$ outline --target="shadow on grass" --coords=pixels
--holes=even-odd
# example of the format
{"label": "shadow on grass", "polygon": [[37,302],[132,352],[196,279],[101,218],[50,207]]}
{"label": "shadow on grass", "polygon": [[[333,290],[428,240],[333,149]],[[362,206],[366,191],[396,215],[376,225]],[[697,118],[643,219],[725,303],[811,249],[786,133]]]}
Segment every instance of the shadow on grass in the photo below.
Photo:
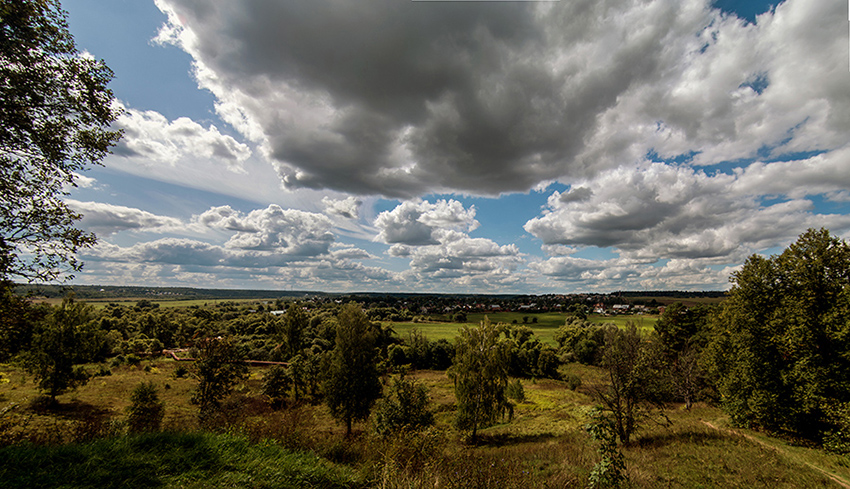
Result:
{"label": "shadow on grass", "polygon": [[681,443],[688,444],[706,444],[721,441],[727,441],[737,439],[738,435],[724,433],[714,430],[686,430],[688,431],[671,432],[641,436],[632,443],[632,447],[643,448],[658,448],[669,445]]}
{"label": "shadow on grass", "polygon": [[479,433],[476,441],[469,443],[474,446],[485,447],[500,447],[530,443],[537,443],[549,441],[558,438],[556,435],[548,433],[536,434],[515,434],[511,433],[489,434],[483,434]]}
{"label": "shadow on grass", "polygon": [[219,462],[218,455],[204,436],[189,434],[168,434],[164,433],[124,437],[84,444],[73,444],[58,446],[45,446],[23,445],[0,449],[0,479],[5,487],[12,489],[23,488],[77,487],[81,488],[158,487],[164,484],[163,477],[184,473],[200,474],[212,470]]}
{"label": "shadow on grass", "polygon": [[54,416],[62,419],[75,421],[88,420],[94,418],[106,418],[110,416],[112,412],[105,408],[75,399],[69,402],[52,401],[48,396],[43,396],[34,400],[30,405],[30,410],[37,414]]}

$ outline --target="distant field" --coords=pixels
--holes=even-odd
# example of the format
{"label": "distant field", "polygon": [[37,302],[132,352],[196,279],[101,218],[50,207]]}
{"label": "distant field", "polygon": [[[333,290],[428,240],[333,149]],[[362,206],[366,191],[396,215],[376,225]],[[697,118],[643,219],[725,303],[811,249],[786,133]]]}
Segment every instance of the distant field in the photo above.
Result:
{"label": "distant field", "polygon": [[[243,303],[262,303],[263,299],[194,299],[174,300],[162,299],[158,300],[147,297],[142,297],[138,298],[104,299],[81,299],[81,302],[85,302],[90,304],[99,309],[105,307],[109,304],[118,304],[124,306],[134,306],[139,300],[146,300],[159,306],[164,308],[198,306],[212,306],[218,303],[226,302]],[[44,302],[52,305],[61,304],[63,299],[59,298],[51,298],[47,299],[37,299],[36,302]],[[267,299],[265,300],[273,302],[276,299]]]}
{"label": "distant field", "polygon": [[[479,313],[469,314],[467,323],[448,322],[444,323],[415,323],[407,322],[389,323],[398,335],[405,339],[411,330],[418,329],[431,341],[442,339],[453,341],[460,328],[467,325],[475,325],[482,321],[486,315],[493,322],[511,323],[515,318],[518,324],[522,324],[524,315],[529,318],[526,326],[530,327],[541,341],[552,346],[556,346],[554,335],[558,328],[564,324],[566,314],[562,313],[543,313],[537,314],[518,312],[497,312],[495,313]],[[640,331],[648,332],[652,330],[658,319],[658,315],[631,315],[611,316],[591,315],[587,318],[592,322],[601,324],[612,323],[622,328],[629,321],[633,321]],[[536,323],[532,322],[534,317],[538,318]]]}

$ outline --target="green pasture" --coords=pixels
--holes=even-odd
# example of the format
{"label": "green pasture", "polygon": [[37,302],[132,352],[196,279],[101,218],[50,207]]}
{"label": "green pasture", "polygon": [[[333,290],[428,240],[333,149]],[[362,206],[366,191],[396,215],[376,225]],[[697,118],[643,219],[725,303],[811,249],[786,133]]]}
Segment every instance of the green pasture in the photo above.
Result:
{"label": "green pasture", "polygon": [[[390,325],[400,337],[406,338],[411,330],[418,329],[431,341],[442,339],[453,341],[462,326],[475,325],[484,320],[485,316],[492,322],[512,324],[515,319],[518,325],[528,326],[543,343],[553,346],[557,346],[554,337],[556,330],[565,323],[566,314],[558,312],[543,313],[507,312],[495,312],[491,313],[475,313],[469,314],[467,323],[445,322],[414,323],[408,322],[383,323]],[[652,331],[658,319],[658,315],[625,315],[615,316],[589,315],[588,320],[598,324],[611,323],[622,328],[630,321],[634,322],[640,331],[647,333]],[[527,323],[523,323],[523,317],[527,317]]]}

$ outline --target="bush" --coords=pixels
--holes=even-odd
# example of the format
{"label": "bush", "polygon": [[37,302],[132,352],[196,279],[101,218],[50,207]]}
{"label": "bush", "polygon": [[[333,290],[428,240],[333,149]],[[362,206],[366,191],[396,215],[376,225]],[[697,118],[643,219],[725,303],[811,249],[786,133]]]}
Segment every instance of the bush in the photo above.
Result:
{"label": "bush", "polygon": [[525,399],[525,395],[523,386],[520,379],[516,379],[515,382],[508,383],[506,390],[506,396],[519,402],[523,402]]}
{"label": "bush", "polygon": [[405,431],[414,431],[431,425],[435,422],[433,415],[428,408],[428,392],[426,387],[402,376],[394,380],[386,396],[377,402],[373,414],[373,424],[375,432],[382,436],[388,436]]}
{"label": "bush", "polygon": [[128,412],[128,416],[127,425],[130,432],[150,432],[159,431],[164,414],[164,402],[159,399],[156,387],[153,382],[143,382],[136,387],[131,395],[131,405],[127,408]]}
{"label": "bush", "polygon": [[175,369],[173,373],[174,377],[177,378],[182,378],[186,377],[189,373],[188,369],[184,366],[185,365],[179,364]]}
{"label": "bush", "polygon": [[582,384],[582,380],[579,376],[574,374],[570,374],[564,379],[568,388],[573,391],[574,391]]}
{"label": "bush", "polygon": [[281,407],[285,403],[287,396],[287,392],[291,383],[290,377],[284,368],[279,365],[274,365],[264,374],[262,389],[262,394],[267,397],[272,407],[276,409]]}

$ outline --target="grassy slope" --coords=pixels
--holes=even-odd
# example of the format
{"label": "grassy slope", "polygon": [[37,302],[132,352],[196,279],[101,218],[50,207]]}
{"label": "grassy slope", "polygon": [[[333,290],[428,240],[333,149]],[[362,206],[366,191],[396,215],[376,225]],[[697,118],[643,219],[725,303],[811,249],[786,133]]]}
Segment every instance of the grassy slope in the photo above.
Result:
{"label": "grassy slope", "polygon": [[[418,465],[405,458],[415,443],[407,440],[379,442],[364,434],[352,441],[343,441],[343,427],[333,422],[324,406],[305,406],[272,413],[257,396],[264,369],[251,368],[251,378],[237,388],[238,415],[228,431],[247,438],[189,433],[112,439],[49,448],[21,447],[0,451],[0,487],[146,487],[280,487],[329,487],[358,484],[363,480],[390,482],[385,487],[436,487],[486,487],[586,487],[587,476],[598,459],[595,445],[581,429],[592,406],[591,388],[606,378],[602,370],[573,363],[562,368],[564,374],[578,375],[584,383],[574,392],[556,380],[523,381],[527,400],[516,405],[513,419],[481,431],[482,442],[474,447],[459,442],[459,435],[451,427],[455,402],[452,384],[443,371],[416,371],[414,376],[429,387],[431,402],[437,418],[437,443],[415,456],[422,460]],[[845,480],[850,480],[850,459],[800,447],[748,431],[730,432],[721,410],[700,405],[690,412],[674,407],[668,412],[674,424],[668,428],[650,424],[638,434],[635,445],[624,449],[632,488],[670,487],[841,487],[812,466],[819,467]],[[174,378],[175,361],[159,359],[142,365],[157,365],[147,370],[125,366],[113,368],[113,375],[96,378],[75,392],[60,396],[61,409],[49,412],[28,407],[37,394],[30,378],[11,365],[0,365],[5,382],[0,381],[0,409],[15,402],[20,407],[9,413],[41,442],[66,442],[81,435],[80,428],[92,417],[122,421],[132,387],[143,380],[155,382],[166,402],[166,427],[193,431],[195,408],[187,402],[195,380]],[[59,430],[68,436],[48,436]]]}
{"label": "grassy slope", "polygon": [[340,488],[360,485],[353,470],[332,464],[312,454],[292,452],[271,444],[252,444],[243,438],[205,433],[158,433],[154,434],[110,438],[89,443],[55,446],[39,446],[27,445],[0,449],[0,479],[6,488],[84,488],[155,487],[206,488],[211,487]]}

